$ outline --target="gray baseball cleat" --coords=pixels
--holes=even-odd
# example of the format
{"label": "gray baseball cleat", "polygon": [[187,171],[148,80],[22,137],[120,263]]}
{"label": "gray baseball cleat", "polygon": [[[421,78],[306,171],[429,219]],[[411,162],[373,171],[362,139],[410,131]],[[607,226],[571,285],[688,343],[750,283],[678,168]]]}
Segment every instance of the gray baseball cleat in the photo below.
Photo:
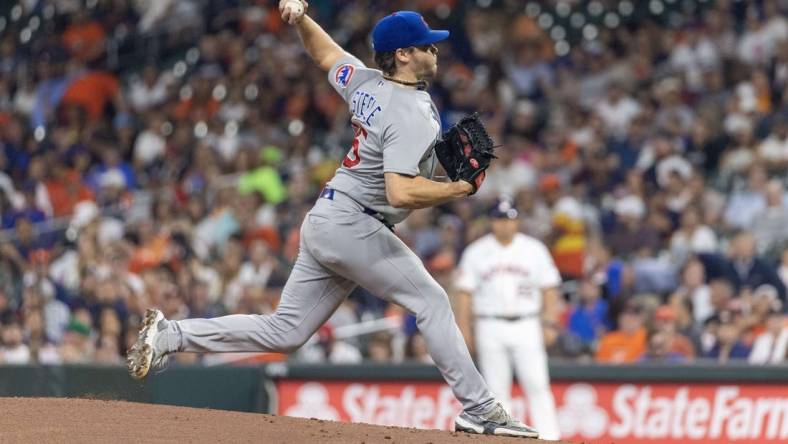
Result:
{"label": "gray baseball cleat", "polygon": [[476,415],[463,412],[455,419],[455,431],[479,434],[516,437],[539,438],[538,431],[517,420],[513,419],[505,410],[500,403],[496,403],[495,407],[490,411],[484,414]]}
{"label": "gray baseball cleat", "polygon": [[155,345],[157,337],[166,329],[166,320],[162,312],[157,309],[148,309],[142,322],[137,342],[127,351],[127,367],[132,378],[137,379],[142,379],[147,376],[151,368],[156,369],[160,369],[165,367],[168,360],[167,354],[156,350]]}

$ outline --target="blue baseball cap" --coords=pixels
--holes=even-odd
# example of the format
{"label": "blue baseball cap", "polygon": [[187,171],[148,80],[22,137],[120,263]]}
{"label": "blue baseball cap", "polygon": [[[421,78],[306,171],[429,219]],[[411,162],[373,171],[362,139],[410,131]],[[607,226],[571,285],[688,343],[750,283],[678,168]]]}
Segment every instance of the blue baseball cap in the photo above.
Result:
{"label": "blue baseball cap", "polygon": [[489,208],[488,217],[496,219],[517,219],[519,214],[513,201],[507,197],[501,197]]}
{"label": "blue baseball cap", "polygon": [[447,39],[450,34],[448,30],[432,30],[420,14],[413,11],[397,11],[383,18],[376,24],[372,32],[373,47],[376,52],[387,52],[402,48],[432,44]]}

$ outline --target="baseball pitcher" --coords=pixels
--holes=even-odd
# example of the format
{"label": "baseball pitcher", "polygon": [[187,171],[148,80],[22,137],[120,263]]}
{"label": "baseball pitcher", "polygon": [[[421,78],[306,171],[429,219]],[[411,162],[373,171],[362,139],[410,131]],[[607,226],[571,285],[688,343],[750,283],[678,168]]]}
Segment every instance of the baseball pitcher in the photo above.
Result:
{"label": "baseball pitcher", "polygon": [[555,304],[560,296],[558,289],[561,279],[559,273],[547,248],[539,240],[518,232],[518,212],[509,199],[500,199],[489,211],[492,232],[469,245],[463,253],[455,282],[457,302],[456,306],[458,323],[469,344],[474,344],[480,368],[495,397],[508,407],[512,385],[512,365],[515,370],[519,382],[527,396],[532,420],[542,439],[560,439],[554,399],[550,387],[546,355],[543,338],[543,328],[554,328],[556,324]]}
{"label": "baseball pitcher", "polygon": [[[127,362],[132,377],[144,378],[151,368],[162,368],[169,354],[177,352],[290,352],[301,346],[330,316],[357,284],[413,312],[433,359],[464,409],[455,421],[455,429],[473,433],[537,437],[537,431],[512,418],[493,397],[472,360],[452,312],[447,294],[428,273],[419,258],[390,229],[414,209],[428,207],[472,194],[481,186],[492,156],[492,143],[475,115],[464,119],[442,137],[437,110],[425,88],[437,73],[437,43],[449,37],[449,31],[432,30],[417,12],[399,11],[381,19],[374,28],[372,38],[378,70],[369,68],[339,47],[317,23],[304,13],[307,2],[284,0],[279,4],[283,20],[295,26],[304,46],[316,64],[327,73],[328,81],[348,104],[354,137],[350,151],[302,223],[299,253],[274,315],[234,315],[211,319],[166,320],[160,310],[148,309],[136,344],[129,350]],[[440,182],[431,180],[437,161],[441,162],[453,182]]]}

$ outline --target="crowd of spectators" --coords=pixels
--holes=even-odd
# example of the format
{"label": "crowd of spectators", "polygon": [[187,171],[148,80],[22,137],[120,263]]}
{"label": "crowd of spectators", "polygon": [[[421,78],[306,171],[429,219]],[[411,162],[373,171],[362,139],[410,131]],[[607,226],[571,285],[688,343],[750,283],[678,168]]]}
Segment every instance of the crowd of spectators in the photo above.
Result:
{"label": "crowd of spectators", "polygon": [[[420,9],[434,28],[450,28],[453,38],[439,46],[439,76],[430,88],[445,126],[478,109],[502,147],[478,195],[416,212],[396,229],[450,293],[455,265],[465,245],[487,232],[486,207],[501,194],[515,196],[524,232],[547,243],[565,280],[560,333],[546,336],[551,357],[616,363],[652,361],[785,362],[788,343],[785,309],[788,274],[788,26],[786,2],[691,1],[671,2],[460,0],[401,1],[313,0],[309,10],[342,46],[373,66],[369,43],[370,27],[387,12],[398,9]],[[347,109],[300,46],[296,33],[280,21],[274,0],[25,0],[0,10],[0,278],[0,363],[121,363],[146,306],[158,306],[171,319],[273,311],[297,252],[300,221],[351,145]],[[293,359],[314,362],[430,360],[413,318],[360,288]],[[385,317],[401,327],[362,336],[348,336],[355,324]],[[181,362],[204,357],[180,354]]]}

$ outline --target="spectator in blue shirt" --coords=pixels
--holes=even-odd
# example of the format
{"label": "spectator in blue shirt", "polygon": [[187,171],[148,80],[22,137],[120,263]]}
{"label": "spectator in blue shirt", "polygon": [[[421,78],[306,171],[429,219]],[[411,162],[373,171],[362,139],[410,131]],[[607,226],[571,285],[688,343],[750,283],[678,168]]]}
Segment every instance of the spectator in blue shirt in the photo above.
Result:
{"label": "spectator in blue shirt", "polygon": [[9,212],[8,214],[4,214],[2,218],[3,228],[8,229],[14,228],[20,219],[25,219],[34,224],[45,221],[46,219],[46,215],[41,209],[37,208],[35,203],[36,195],[36,185],[33,183],[29,183],[24,186],[23,192],[25,201],[24,205],[21,209]]}
{"label": "spectator in blue shirt", "polygon": [[723,364],[731,360],[739,359],[744,360],[748,358],[750,350],[744,343],[741,338],[741,330],[738,324],[738,316],[733,312],[729,310],[724,310],[715,315],[708,321],[715,330],[715,344],[709,351],[706,357],[716,360],[718,363]]}
{"label": "spectator in blue shirt", "polygon": [[123,179],[123,189],[134,190],[137,188],[137,179],[133,166],[122,158],[119,149],[110,145],[105,141],[94,141],[94,143],[99,143],[101,151],[102,163],[94,167],[88,175],[88,183],[95,191],[99,190],[106,175],[121,175]]}
{"label": "spectator in blue shirt", "polygon": [[579,292],[580,302],[572,308],[569,318],[568,326],[570,333],[576,336],[584,345],[589,346],[595,342],[607,331],[611,329],[611,325],[608,315],[608,302],[601,298],[601,290],[599,286],[590,279],[583,279],[580,283]]}

